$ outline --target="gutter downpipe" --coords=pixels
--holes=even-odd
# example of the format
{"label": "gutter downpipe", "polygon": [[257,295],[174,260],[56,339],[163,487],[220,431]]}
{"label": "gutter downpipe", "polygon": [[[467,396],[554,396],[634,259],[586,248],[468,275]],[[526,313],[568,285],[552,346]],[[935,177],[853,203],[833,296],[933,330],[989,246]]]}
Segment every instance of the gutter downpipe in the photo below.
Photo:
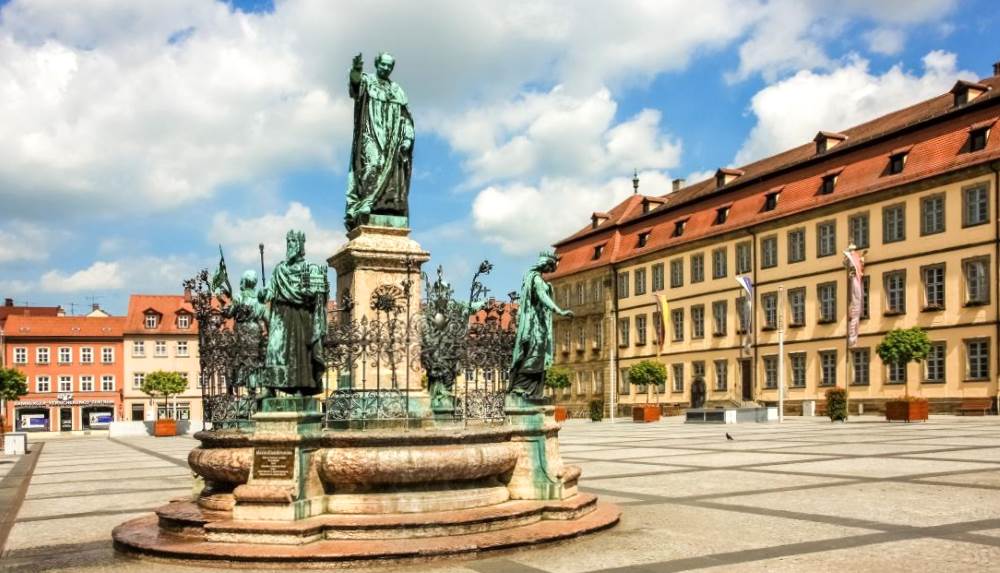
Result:
{"label": "gutter downpipe", "polygon": [[[990,167],[994,175],[994,207],[995,235],[994,244],[995,248],[993,265],[995,274],[994,287],[1000,292],[1000,246],[1000,162],[993,162]],[[1000,351],[996,351],[1000,346],[1000,299],[994,299],[995,313],[995,327],[994,350],[996,355],[997,372],[995,376],[995,381],[1000,381]],[[995,404],[1000,414],[1000,384],[998,384],[995,396]]]}
{"label": "gutter downpipe", "polygon": [[619,309],[617,277],[618,279],[618,265],[612,262],[611,267],[611,283],[609,289],[612,299],[612,323],[610,327],[614,333],[614,338],[610,362],[610,410],[611,422],[615,423],[617,404],[617,380],[619,360],[619,332],[617,328]]}

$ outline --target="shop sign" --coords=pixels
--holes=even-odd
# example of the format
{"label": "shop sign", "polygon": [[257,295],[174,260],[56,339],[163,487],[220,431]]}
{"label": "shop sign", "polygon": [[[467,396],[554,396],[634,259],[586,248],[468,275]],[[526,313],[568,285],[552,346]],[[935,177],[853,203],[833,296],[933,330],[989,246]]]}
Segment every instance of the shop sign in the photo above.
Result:
{"label": "shop sign", "polygon": [[72,396],[70,393],[70,400],[53,399],[47,400],[35,400],[13,401],[13,407],[45,407],[54,406],[58,407],[75,406],[115,406],[114,400],[104,399],[80,400],[72,400]]}

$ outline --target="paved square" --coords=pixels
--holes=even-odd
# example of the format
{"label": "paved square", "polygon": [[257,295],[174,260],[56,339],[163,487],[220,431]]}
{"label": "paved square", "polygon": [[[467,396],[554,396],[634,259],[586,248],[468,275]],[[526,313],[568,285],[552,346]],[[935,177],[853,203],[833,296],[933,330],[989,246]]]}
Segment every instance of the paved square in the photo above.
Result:
{"label": "paved square", "polygon": [[[655,424],[568,422],[561,433],[565,459],[583,468],[583,487],[623,506],[622,524],[603,534],[540,549],[506,554],[475,561],[454,561],[397,568],[409,571],[504,573],[611,571],[791,571],[833,569],[884,571],[988,571],[1000,564],[1000,419],[935,416],[926,424],[888,424],[868,416],[846,424],[832,424],[821,418],[789,418],[784,424],[727,426],[685,425],[676,417]],[[189,437],[113,439],[90,437],[35,441],[33,454],[22,458],[0,458],[0,540],[7,536],[0,571],[200,571],[205,569],[139,561],[114,554],[109,531],[119,523],[149,511],[171,499],[192,494],[186,454],[197,443]],[[737,439],[727,442],[723,432],[731,432]]]}

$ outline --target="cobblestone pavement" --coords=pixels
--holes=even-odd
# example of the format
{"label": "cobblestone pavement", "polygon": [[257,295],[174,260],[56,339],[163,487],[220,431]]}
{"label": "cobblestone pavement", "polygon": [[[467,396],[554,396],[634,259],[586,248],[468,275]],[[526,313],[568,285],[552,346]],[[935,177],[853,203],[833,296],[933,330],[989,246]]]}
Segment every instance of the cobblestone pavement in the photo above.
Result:
{"label": "cobblestone pavement", "polygon": [[[564,458],[583,467],[582,488],[623,506],[622,522],[614,529],[594,536],[539,549],[509,553],[475,561],[451,561],[396,568],[405,571],[502,573],[610,571],[816,571],[820,570],[919,571],[994,571],[1000,561],[1000,418],[940,417],[923,424],[888,424],[874,417],[859,417],[846,424],[834,424],[819,418],[788,418],[783,425],[693,426],[672,418],[656,424],[568,422],[561,434]],[[197,442],[185,437],[167,439],[81,437],[34,442],[31,456],[0,459],[0,545],[8,533],[0,569],[22,571],[201,571],[205,569],[144,562],[115,555],[109,533],[115,525],[192,491],[185,455]],[[736,438],[727,442],[725,430]]]}

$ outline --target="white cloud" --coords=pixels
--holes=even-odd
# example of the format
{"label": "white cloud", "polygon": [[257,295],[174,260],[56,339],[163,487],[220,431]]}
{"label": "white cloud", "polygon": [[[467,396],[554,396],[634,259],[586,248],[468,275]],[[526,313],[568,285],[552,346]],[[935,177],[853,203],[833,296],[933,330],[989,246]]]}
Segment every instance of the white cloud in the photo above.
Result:
{"label": "white cloud", "polygon": [[2,293],[6,296],[26,294],[32,291],[33,286],[31,282],[29,281],[14,279],[6,279],[4,280],[0,280],[0,293]]}
{"label": "white cloud", "polygon": [[4,227],[0,227],[0,264],[21,261],[40,261],[48,258],[54,239],[63,234],[57,231],[50,231],[39,225],[27,222],[14,220],[6,222]]}
{"label": "white cloud", "polygon": [[[619,177],[597,184],[570,178],[553,179],[545,178],[536,186],[519,184],[491,186],[478,193],[473,204],[473,224],[486,242],[498,245],[506,253],[516,255],[529,253],[546,248],[554,242],[579,229],[589,218],[590,212],[607,210],[633,192],[631,177]],[[640,191],[648,189],[647,194],[660,194],[669,187],[669,178],[659,171],[640,172]]]}
{"label": "white cloud", "polygon": [[871,73],[868,68],[868,61],[855,55],[843,65],[827,73],[802,71],[787,79],[763,89],[752,98],[751,109],[758,121],[736,155],[735,163],[740,165],[809,142],[818,130],[839,131],[909,105],[945,93],[957,78],[975,79],[975,73],[957,70],[955,54],[933,50],[923,58],[923,74],[916,74],[905,70],[899,64],[880,75]]}
{"label": "white cloud", "polygon": [[306,258],[317,262],[324,261],[347,241],[343,231],[329,229],[316,222],[309,208],[297,202],[291,202],[284,213],[263,215],[258,217],[244,218],[234,217],[225,211],[214,216],[209,239],[222,245],[229,260],[237,262],[252,269],[259,269],[259,255],[258,244],[263,243],[265,247],[265,256],[269,267],[284,258],[286,232],[293,229],[303,231],[306,235]]}
{"label": "white cloud", "polygon": [[470,173],[469,187],[495,181],[536,178],[542,175],[551,178],[569,177],[600,178],[636,169],[666,169],[678,165],[681,149],[681,142],[660,132],[660,111],[645,109],[621,123],[614,123],[617,105],[606,88],[582,97],[568,95],[561,85],[546,93],[528,92],[511,102],[476,109],[442,123],[441,131],[453,148],[462,151],[468,158],[463,167]]}
{"label": "white cloud", "polygon": [[903,48],[905,40],[905,34],[898,29],[880,27],[865,33],[864,37],[868,44],[869,49],[874,52],[885,55],[895,55],[901,52]]}
{"label": "white cloud", "polygon": [[44,292],[62,293],[86,291],[90,292],[112,290],[123,288],[126,283],[119,263],[115,262],[96,261],[90,267],[69,274],[56,270],[49,271],[42,275],[39,286]]}

